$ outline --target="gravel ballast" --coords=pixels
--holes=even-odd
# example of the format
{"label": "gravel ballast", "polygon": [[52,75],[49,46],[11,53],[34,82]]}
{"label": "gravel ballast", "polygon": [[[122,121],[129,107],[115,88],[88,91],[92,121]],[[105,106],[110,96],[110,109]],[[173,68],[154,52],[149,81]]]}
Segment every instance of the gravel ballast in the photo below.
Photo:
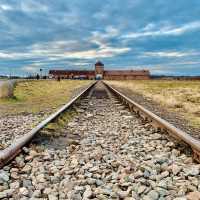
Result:
{"label": "gravel ballast", "polygon": [[170,200],[199,199],[200,195],[200,165],[193,162],[190,154],[183,153],[174,141],[169,140],[168,136],[155,130],[147,123],[142,123],[140,119],[123,106],[115,97],[108,93],[102,85],[98,84],[93,92],[89,93],[92,96],[84,99],[74,108],[78,114],[69,121],[59,132],[60,136],[55,138],[45,137],[42,140],[42,134],[29,146],[24,148],[22,153],[11,163],[0,171],[0,199],[48,199],[52,200],[61,199],[79,200],[84,199],[96,199],[155,200]]}

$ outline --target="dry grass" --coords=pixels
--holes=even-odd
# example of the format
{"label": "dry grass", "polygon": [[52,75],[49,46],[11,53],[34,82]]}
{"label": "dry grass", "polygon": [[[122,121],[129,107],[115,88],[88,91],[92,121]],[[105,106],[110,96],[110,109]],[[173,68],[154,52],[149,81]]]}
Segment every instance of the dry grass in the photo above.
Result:
{"label": "dry grass", "polygon": [[118,87],[125,88],[129,89],[133,91],[141,94],[145,97],[150,99],[166,107],[171,110],[181,114],[189,121],[192,126],[196,127],[200,127],[200,81],[186,81],[164,80],[137,80],[139,81],[133,80],[135,81],[109,81],[108,83]]}
{"label": "dry grass", "polygon": [[52,80],[43,80],[37,81],[32,81],[19,82],[16,87],[14,91],[14,97],[12,98],[0,99],[0,115],[12,114],[29,113],[37,113],[43,111],[51,110],[52,111],[56,109],[60,106],[66,103],[69,99],[74,91],[79,88],[88,85],[92,81],[72,80],[63,80],[59,82]]}

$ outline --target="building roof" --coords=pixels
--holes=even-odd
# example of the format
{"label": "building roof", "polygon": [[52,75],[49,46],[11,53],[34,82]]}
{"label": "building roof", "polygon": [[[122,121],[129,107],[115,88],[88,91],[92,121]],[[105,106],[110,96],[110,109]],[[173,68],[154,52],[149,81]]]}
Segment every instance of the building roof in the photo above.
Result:
{"label": "building roof", "polygon": [[97,61],[95,64],[95,66],[104,66],[104,65],[101,61]]}

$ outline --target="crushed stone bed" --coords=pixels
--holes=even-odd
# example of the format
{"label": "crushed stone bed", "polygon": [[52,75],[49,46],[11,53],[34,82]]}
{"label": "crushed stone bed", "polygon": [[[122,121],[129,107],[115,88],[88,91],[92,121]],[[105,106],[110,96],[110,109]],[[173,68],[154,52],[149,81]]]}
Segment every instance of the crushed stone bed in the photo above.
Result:
{"label": "crushed stone bed", "polygon": [[31,114],[11,116],[1,117],[0,120],[0,150],[5,148],[11,144],[16,139],[22,136],[28,132],[29,131],[37,124],[43,119],[49,115],[42,113],[39,114]]}
{"label": "crushed stone bed", "polygon": [[89,97],[84,99],[77,105],[74,108],[78,114],[74,118],[60,130],[60,136],[55,138],[47,137],[40,138],[40,136],[29,146],[24,148],[22,153],[11,163],[0,171],[0,199],[48,199],[52,200],[61,199],[79,200],[84,199],[96,199],[155,200],[181,200],[188,199],[192,200],[200,196],[200,165],[193,162],[189,153],[183,153],[176,143],[170,140],[167,135],[156,131],[147,123],[145,124],[126,108],[99,83]]}

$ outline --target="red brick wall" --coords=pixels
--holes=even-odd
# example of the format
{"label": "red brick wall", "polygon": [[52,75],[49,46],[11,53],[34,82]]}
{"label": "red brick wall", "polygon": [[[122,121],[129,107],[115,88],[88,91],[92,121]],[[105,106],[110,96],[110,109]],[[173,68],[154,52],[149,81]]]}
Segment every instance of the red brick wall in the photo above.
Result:
{"label": "red brick wall", "polygon": [[105,78],[103,79],[108,80],[146,80],[150,79],[150,77],[146,75],[142,76],[143,75],[138,76],[134,75],[114,75],[116,76],[111,75],[107,75],[103,77]]}

